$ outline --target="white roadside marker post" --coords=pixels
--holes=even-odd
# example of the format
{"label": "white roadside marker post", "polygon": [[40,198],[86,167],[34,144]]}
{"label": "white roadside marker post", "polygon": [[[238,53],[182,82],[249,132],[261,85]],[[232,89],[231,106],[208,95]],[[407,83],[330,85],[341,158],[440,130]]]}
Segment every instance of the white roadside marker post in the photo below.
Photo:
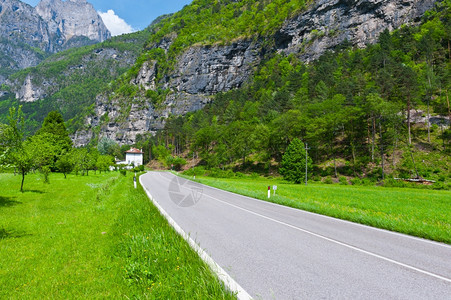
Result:
{"label": "white roadside marker post", "polygon": [[277,186],[275,185],[273,185],[273,196],[275,196],[277,188]]}
{"label": "white roadside marker post", "polygon": [[136,177],[136,173],[135,171],[135,175],[133,179],[134,183],[134,187],[136,190],[137,186]]}
{"label": "white roadside marker post", "polygon": [[270,193],[271,195],[270,190],[270,186],[268,186],[268,200],[270,197]]}

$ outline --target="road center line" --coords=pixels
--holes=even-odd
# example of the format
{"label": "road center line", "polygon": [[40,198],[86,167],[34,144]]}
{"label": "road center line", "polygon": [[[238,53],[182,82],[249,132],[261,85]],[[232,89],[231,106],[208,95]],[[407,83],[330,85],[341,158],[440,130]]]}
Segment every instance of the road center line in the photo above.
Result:
{"label": "road center line", "polygon": [[[203,195],[205,196],[222,203],[257,216],[288,227],[311,235],[345,247],[389,262],[415,271],[438,279],[451,283],[451,279],[417,268],[389,258],[354,246],[350,245],[328,237],[295,226],[272,218],[241,207],[227,202],[206,194]],[[179,186],[187,189],[189,188],[183,186]],[[161,176],[169,181],[169,180],[160,174]]]}

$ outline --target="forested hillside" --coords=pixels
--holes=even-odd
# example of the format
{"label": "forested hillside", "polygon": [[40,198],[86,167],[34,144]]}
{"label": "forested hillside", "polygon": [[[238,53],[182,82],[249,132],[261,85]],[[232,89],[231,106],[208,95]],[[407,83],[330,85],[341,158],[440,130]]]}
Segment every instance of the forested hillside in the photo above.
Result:
{"label": "forested hillside", "polygon": [[[287,147],[294,138],[299,138],[309,145],[309,155],[314,159],[314,176],[340,175],[381,178],[383,160],[385,173],[406,178],[420,176],[449,182],[451,167],[450,155],[449,102],[451,83],[451,1],[444,1],[437,5],[437,9],[427,13],[419,26],[405,26],[391,33],[387,30],[380,35],[377,43],[360,50],[344,43],[333,52],[328,52],[312,63],[306,65],[294,55],[275,54],[261,65],[250,83],[240,89],[218,94],[211,103],[201,110],[182,117],[169,117],[165,127],[152,141],[154,150],[153,157],[159,157],[163,162],[167,154],[161,145],[171,150],[173,156],[186,154],[194,151],[208,168],[256,169],[268,172],[276,170]],[[427,118],[431,115],[444,117]]]}
{"label": "forested hillside", "polygon": [[125,72],[134,64],[150,34],[148,29],[140,32],[114,37],[104,42],[95,45],[71,49],[51,56],[37,66],[19,71],[8,78],[8,84],[2,85],[0,96],[0,120],[5,123],[9,107],[16,106],[16,102],[21,102],[26,117],[26,127],[29,134],[37,130],[46,115],[51,111],[56,110],[60,111],[67,122],[70,130],[74,131],[83,125],[85,116],[92,113],[93,106],[97,95],[108,87],[108,83]]}

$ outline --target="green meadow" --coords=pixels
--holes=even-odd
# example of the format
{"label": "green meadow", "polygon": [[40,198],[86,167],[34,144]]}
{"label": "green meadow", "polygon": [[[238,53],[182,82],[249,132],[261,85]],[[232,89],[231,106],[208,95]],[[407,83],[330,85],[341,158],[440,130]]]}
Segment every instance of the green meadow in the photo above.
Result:
{"label": "green meadow", "polygon": [[[196,177],[196,181],[215,187],[236,193],[308,211],[402,233],[446,243],[451,244],[451,191],[443,191],[409,188],[393,188],[373,186],[363,186],[316,184],[290,184],[283,180],[259,178],[224,178]],[[267,187],[271,185],[271,199],[267,198]],[[276,195],[273,196],[272,185],[277,185]]]}
{"label": "green meadow", "polygon": [[0,299],[19,299],[127,298],[172,299],[234,299],[234,295],[227,291],[222,284],[181,237],[173,230],[150,202],[141,187],[134,189],[131,172],[125,176],[115,172],[85,176],[70,175],[65,180],[62,174],[51,174],[50,184],[45,184],[39,175],[26,175],[24,193],[20,193],[20,176],[0,173]]}

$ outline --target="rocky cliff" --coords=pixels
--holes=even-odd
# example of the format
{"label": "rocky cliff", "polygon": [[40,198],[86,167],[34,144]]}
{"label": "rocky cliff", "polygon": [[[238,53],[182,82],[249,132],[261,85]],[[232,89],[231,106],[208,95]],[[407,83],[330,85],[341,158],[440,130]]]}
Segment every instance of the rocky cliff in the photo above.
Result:
{"label": "rocky cliff", "polygon": [[50,54],[72,47],[85,45],[103,41],[111,36],[92,5],[83,0],[70,0],[64,2],[60,0],[42,0],[36,8],[17,0],[0,0],[0,84],[4,81],[5,77],[17,70],[36,65]]}
{"label": "rocky cliff", "polygon": [[[94,136],[92,128],[100,126],[100,136],[107,136],[122,144],[130,144],[134,142],[137,135],[153,133],[163,127],[166,118],[172,115],[179,115],[202,108],[217,93],[241,87],[251,75],[254,67],[259,63],[266,53],[277,52],[292,53],[308,61],[315,59],[327,50],[331,50],[346,40],[355,45],[361,47],[374,42],[384,29],[392,30],[403,24],[417,22],[426,10],[433,7],[434,0],[395,0],[391,1],[375,0],[320,0],[313,3],[304,12],[285,22],[275,35],[266,39],[266,44],[262,39],[244,40],[235,40],[232,44],[208,46],[191,46],[177,57],[175,67],[166,74],[158,76],[159,66],[156,61],[147,61],[142,65],[137,77],[130,82],[140,87],[142,91],[161,89],[168,91],[162,103],[156,105],[142,94],[131,100],[107,95],[98,96],[96,104],[96,115],[86,119],[87,130],[79,131],[74,138],[76,144],[83,145]],[[171,38],[165,38],[154,46],[167,51],[171,44]],[[268,39],[274,42],[268,43]],[[157,77],[161,78],[158,82]]]}
{"label": "rocky cliff", "polygon": [[426,10],[431,9],[434,4],[435,0],[396,0],[392,1],[380,0],[322,0],[314,2],[310,9],[298,16],[286,22],[276,35],[276,45],[278,50],[287,53],[298,53],[306,62],[317,58],[327,50],[331,50],[346,40],[352,44],[361,47],[375,42],[381,32],[387,29],[392,30],[406,24],[418,22]]}
{"label": "rocky cliff", "polygon": [[62,0],[41,0],[36,7],[36,12],[48,25],[49,31],[52,35],[54,42],[52,51],[59,50],[72,39],[79,37],[85,37],[92,41],[102,42],[112,36],[93,7],[85,0],[68,0],[63,2]]}

